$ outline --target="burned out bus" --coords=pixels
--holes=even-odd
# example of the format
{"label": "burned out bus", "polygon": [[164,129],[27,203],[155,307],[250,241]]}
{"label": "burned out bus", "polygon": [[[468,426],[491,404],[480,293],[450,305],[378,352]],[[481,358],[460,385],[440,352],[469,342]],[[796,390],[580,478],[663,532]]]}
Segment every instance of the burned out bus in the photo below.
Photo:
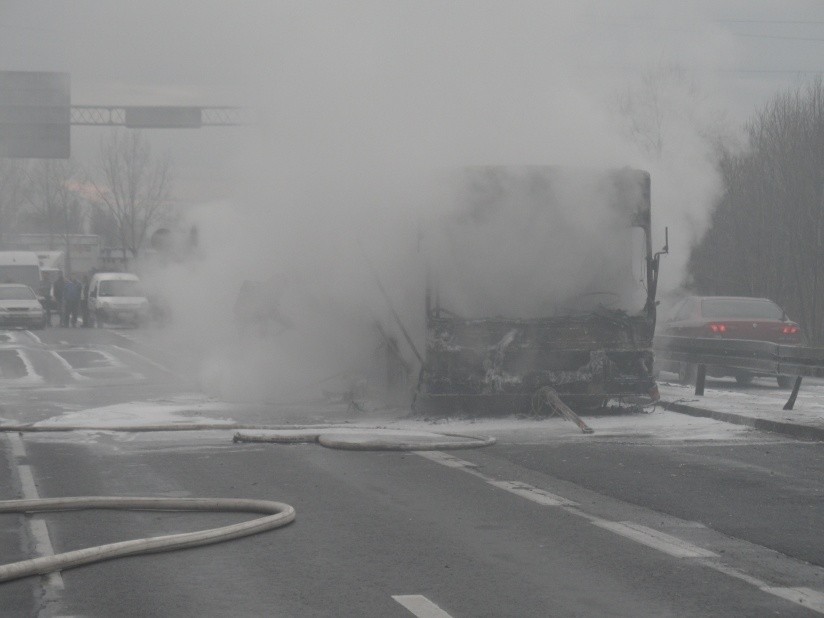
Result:
{"label": "burned out bus", "polygon": [[611,399],[638,395],[658,399],[653,373],[652,342],[656,318],[656,289],[660,254],[652,251],[649,173],[629,168],[608,171],[574,170],[551,167],[479,167],[464,169],[453,177],[442,198],[455,207],[435,225],[436,242],[426,248],[429,268],[426,298],[426,349],[414,405],[419,413],[502,415],[534,410],[535,394],[548,386],[571,405],[595,407]]}

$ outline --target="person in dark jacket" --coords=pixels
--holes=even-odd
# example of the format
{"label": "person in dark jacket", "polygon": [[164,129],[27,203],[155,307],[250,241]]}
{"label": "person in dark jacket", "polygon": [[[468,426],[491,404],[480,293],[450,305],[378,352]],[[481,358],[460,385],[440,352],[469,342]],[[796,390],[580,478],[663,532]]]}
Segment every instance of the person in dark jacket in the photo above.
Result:
{"label": "person in dark jacket", "polygon": [[66,326],[76,327],[79,305],[82,291],[82,287],[76,276],[73,275],[66,281],[64,289],[64,314]]}
{"label": "person in dark jacket", "polygon": [[66,282],[63,275],[62,271],[59,271],[52,288],[53,292],[52,293],[55,303],[55,308],[60,318],[60,326],[66,326],[64,307],[64,294]]}
{"label": "person in dark jacket", "polygon": [[83,278],[82,283],[82,287],[80,301],[80,312],[82,320],[82,327],[88,327],[92,326],[91,322],[91,318],[88,305],[88,301],[90,284],[90,277],[87,273]]}

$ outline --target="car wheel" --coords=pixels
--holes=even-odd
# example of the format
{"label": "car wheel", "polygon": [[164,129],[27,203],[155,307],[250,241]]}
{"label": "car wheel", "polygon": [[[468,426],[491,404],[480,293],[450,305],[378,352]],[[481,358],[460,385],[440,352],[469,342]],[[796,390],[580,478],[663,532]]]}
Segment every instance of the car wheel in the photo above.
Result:
{"label": "car wheel", "polygon": [[751,384],[754,376],[750,374],[737,374],[735,377],[737,383],[742,386],[746,386]]}
{"label": "car wheel", "polygon": [[793,376],[777,376],[777,383],[779,388],[784,389],[788,389],[793,387],[795,379]]}
{"label": "car wheel", "polygon": [[695,383],[697,376],[697,365],[683,362],[679,364],[678,373],[679,383],[686,385],[691,385]]}

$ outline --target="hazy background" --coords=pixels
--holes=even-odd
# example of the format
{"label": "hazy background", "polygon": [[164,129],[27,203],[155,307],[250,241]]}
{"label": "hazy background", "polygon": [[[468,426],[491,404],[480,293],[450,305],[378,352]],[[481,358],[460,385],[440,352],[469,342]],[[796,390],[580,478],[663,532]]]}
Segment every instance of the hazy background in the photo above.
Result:
{"label": "hazy background", "polygon": [[[207,375],[258,373],[235,390],[290,386],[367,360],[374,351],[373,319],[395,329],[366,261],[371,259],[400,313],[420,343],[423,321],[423,262],[420,258],[418,229],[447,209],[430,181],[438,169],[467,165],[528,164],[644,168],[652,174],[654,247],[663,245],[663,227],[669,226],[671,253],[662,264],[661,289],[678,287],[690,246],[703,232],[719,185],[713,167],[717,140],[735,141],[747,116],[778,90],[818,73],[824,35],[824,12],[815,1],[729,2],[349,2],[36,2],[0,1],[0,63],[3,69],[71,72],[73,105],[240,105],[255,122],[249,126],[146,132],[155,153],[170,152],[175,161],[177,206],[200,230],[202,256],[196,264],[182,264],[161,275],[181,321],[175,336],[214,351],[205,353]],[[285,282],[283,304],[296,326],[250,356],[249,349],[229,348],[232,304],[242,279],[266,279],[279,274]],[[107,128],[73,127],[72,155],[90,166]]]}

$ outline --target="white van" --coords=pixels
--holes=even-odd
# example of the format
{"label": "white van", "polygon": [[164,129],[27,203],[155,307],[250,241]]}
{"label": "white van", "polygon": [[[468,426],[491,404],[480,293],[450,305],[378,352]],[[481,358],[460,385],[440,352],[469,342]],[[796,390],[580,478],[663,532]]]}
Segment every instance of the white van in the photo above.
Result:
{"label": "white van", "polygon": [[149,316],[149,303],[142,290],[139,277],[130,273],[98,273],[93,275],[89,285],[88,304],[89,313],[95,325],[101,327],[105,323],[141,325],[145,323]]}
{"label": "white van", "polygon": [[25,285],[29,286],[32,290],[37,291],[41,280],[41,275],[39,259],[35,252],[25,251],[0,251],[0,284],[7,284],[12,283]]}

